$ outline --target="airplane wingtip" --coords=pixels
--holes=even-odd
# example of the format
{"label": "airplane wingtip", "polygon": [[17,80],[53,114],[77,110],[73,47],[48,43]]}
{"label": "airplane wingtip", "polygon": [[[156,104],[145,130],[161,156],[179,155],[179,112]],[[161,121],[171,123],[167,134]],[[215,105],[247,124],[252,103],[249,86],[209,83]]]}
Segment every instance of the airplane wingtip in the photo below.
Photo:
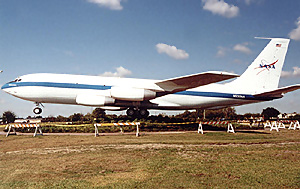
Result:
{"label": "airplane wingtip", "polygon": [[219,74],[222,75],[226,75],[235,77],[239,77],[240,75],[234,73],[223,71],[209,71],[204,73],[218,74],[219,76]]}

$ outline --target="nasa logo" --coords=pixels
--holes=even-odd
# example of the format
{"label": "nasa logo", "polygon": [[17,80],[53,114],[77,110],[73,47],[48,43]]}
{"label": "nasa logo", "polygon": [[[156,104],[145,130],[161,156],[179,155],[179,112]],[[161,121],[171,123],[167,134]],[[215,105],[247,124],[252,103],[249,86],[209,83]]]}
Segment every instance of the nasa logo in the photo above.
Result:
{"label": "nasa logo", "polygon": [[268,70],[272,69],[276,69],[275,66],[275,64],[279,61],[277,60],[274,62],[270,64],[267,64],[269,63],[265,60],[261,60],[261,63],[258,68],[257,66],[255,69],[263,69],[257,73],[257,75],[266,70],[270,71]]}

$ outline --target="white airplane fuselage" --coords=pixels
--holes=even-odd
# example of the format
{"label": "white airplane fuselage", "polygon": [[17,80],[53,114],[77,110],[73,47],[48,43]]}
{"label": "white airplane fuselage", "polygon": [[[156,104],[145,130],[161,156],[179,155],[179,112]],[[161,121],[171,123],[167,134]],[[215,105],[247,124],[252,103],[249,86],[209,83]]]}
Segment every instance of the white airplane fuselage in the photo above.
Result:
{"label": "white airplane fuselage", "polygon": [[[117,87],[121,86],[125,93],[126,89],[136,88],[141,89],[145,88],[159,91],[161,90],[155,83],[160,80],[157,80],[123,78],[92,76],[61,74],[31,74],[29,75],[21,76],[16,81],[5,84],[2,88],[5,92],[22,99],[35,102],[42,103],[69,104],[79,105],[76,101],[77,96],[83,94],[106,96],[111,96],[110,91],[111,87]],[[119,100],[110,106],[123,107],[140,107],[148,109],[182,110],[189,109],[223,107],[234,105],[239,105],[258,102],[264,100],[255,98],[250,94],[237,93],[237,89],[231,87],[227,87],[226,84],[210,84],[205,86],[199,87],[184,91],[159,97],[148,101],[129,101]],[[100,105],[89,105],[97,107]]]}
{"label": "white airplane fuselage", "polygon": [[[61,74],[31,74],[22,76],[13,81],[2,86],[2,90],[12,95],[25,100],[32,101],[38,104],[42,103],[71,104],[97,107],[110,110],[121,110],[128,109],[127,114],[132,115],[137,112],[141,115],[149,115],[148,109],[175,110],[200,109],[214,109],[241,105],[271,100],[281,98],[285,93],[300,89],[300,85],[296,85],[280,88],[278,87],[281,71],[284,63],[290,39],[273,38],[258,56],[241,76],[233,81],[223,84],[215,83],[237,77],[235,74],[223,72],[207,72],[163,80],[154,80],[92,76]],[[40,109],[34,113],[42,113]]]}

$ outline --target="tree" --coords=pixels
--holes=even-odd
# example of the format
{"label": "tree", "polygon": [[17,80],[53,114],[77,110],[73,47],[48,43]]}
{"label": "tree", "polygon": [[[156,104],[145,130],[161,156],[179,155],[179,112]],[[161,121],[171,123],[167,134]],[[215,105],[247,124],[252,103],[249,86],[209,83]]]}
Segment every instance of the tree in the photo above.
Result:
{"label": "tree", "polygon": [[[44,117],[43,121],[50,122],[55,122],[56,121],[56,117],[53,116],[49,116],[45,118]],[[28,116],[29,117],[31,118],[32,117]]]}
{"label": "tree", "polygon": [[74,114],[70,116],[70,119],[72,122],[81,121],[83,120],[83,114],[79,113],[74,113]]}
{"label": "tree", "polygon": [[272,117],[277,117],[280,113],[278,110],[272,107],[267,107],[269,108],[263,109],[262,113],[262,117],[263,115],[264,119],[270,119]]}
{"label": "tree", "polygon": [[204,116],[204,109],[196,109],[196,113],[197,117],[198,118],[202,119]]}
{"label": "tree", "polygon": [[177,118],[181,119],[185,121],[196,121],[198,117],[198,111],[195,111],[191,112],[187,110],[186,111],[182,113],[175,116],[175,118]]}
{"label": "tree", "polygon": [[70,120],[68,118],[61,115],[59,115],[56,117],[56,121],[59,122],[66,122]]}
{"label": "tree", "polygon": [[225,119],[236,119],[237,116],[235,108],[231,107],[226,107],[228,108],[224,108],[223,111],[225,114]]}
{"label": "tree", "polygon": [[206,118],[212,120],[219,120],[223,118],[228,119],[226,120],[231,119],[236,119],[237,117],[236,111],[235,108],[231,107],[227,107],[227,108],[218,109],[214,110],[206,110]]}
{"label": "tree", "polygon": [[220,120],[221,118],[225,118],[225,111],[224,113],[223,109],[219,109],[215,110],[206,110],[206,119],[213,120]]}
{"label": "tree", "polygon": [[296,115],[291,118],[292,120],[296,120],[300,121],[300,115],[298,114]]}
{"label": "tree", "polygon": [[90,121],[88,122],[93,121],[92,115],[89,113],[88,112],[85,116],[84,114],[83,121]]}
{"label": "tree", "polygon": [[3,118],[3,123],[13,123],[15,121],[16,117],[15,113],[10,111],[7,111],[3,113],[3,117],[2,120]]}
{"label": "tree", "polygon": [[245,118],[250,119],[252,116],[252,118],[259,117],[260,117],[260,114],[258,113],[246,113],[242,116]]}
{"label": "tree", "polygon": [[104,112],[106,111],[100,108],[95,108],[92,113],[92,117],[95,118],[105,118],[106,113]]}

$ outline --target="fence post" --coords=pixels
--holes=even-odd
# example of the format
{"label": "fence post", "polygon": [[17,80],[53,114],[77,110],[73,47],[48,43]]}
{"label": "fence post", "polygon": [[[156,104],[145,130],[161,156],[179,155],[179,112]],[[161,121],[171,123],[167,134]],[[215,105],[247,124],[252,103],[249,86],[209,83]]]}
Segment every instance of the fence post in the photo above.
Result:
{"label": "fence post", "polygon": [[95,137],[99,136],[98,125],[97,123],[94,124],[95,130]]}
{"label": "fence post", "polygon": [[227,132],[230,133],[235,133],[234,129],[231,123],[228,123],[228,127]]}
{"label": "fence post", "polygon": [[140,136],[139,132],[139,128],[140,122],[137,122],[136,125],[137,128],[136,133],[136,137],[139,137]]}
{"label": "fence post", "polygon": [[203,130],[202,123],[200,121],[198,129],[198,133],[199,133],[203,134]]}

